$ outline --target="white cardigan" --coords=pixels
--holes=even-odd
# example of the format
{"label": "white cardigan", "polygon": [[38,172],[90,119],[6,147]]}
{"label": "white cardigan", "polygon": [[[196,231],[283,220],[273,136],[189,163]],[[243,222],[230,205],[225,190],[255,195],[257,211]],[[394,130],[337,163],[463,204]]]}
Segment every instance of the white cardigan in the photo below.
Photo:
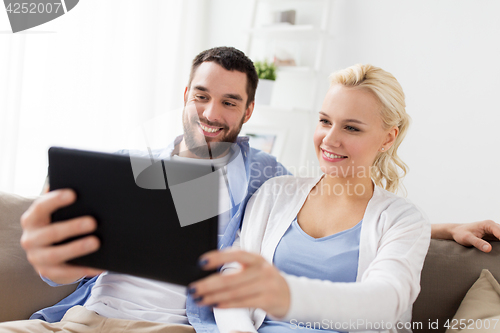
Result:
{"label": "white cardigan", "polygon": [[[291,295],[291,303],[288,313],[282,320],[291,322],[291,328],[299,329],[295,324],[321,323],[323,328],[345,331],[366,331],[370,330],[398,332],[412,331],[404,328],[411,320],[412,305],[420,292],[420,274],[430,242],[431,228],[426,216],[416,207],[407,200],[376,186],[374,192],[367,206],[363,219],[361,230],[358,269],[356,283],[338,283],[283,274],[288,284]],[[241,248],[247,251],[260,254],[271,263],[278,243],[302,207],[309,193],[322,177],[304,178],[289,176],[283,176],[268,180],[250,199],[247,206],[240,235],[233,246]],[[266,315],[262,309],[213,309],[220,332],[225,333],[234,330],[253,332],[260,327]],[[236,268],[238,264],[229,264],[226,269]]]}

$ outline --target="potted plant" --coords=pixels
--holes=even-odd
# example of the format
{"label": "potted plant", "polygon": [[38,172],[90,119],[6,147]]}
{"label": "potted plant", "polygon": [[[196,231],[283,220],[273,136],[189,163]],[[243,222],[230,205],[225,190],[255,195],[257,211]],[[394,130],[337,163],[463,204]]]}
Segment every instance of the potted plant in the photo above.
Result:
{"label": "potted plant", "polygon": [[262,61],[257,61],[253,63],[256,69],[259,79],[258,87],[256,93],[255,100],[256,104],[270,105],[271,100],[273,87],[276,79],[276,71],[277,69],[275,64],[266,60]]}

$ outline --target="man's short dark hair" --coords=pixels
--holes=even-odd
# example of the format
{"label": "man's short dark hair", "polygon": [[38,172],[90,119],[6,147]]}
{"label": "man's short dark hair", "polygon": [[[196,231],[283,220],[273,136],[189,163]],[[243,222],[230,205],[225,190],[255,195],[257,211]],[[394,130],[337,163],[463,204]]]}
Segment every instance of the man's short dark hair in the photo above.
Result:
{"label": "man's short dark hair", "polygon": [[247,78],[246,91],[248,96],[247,105],[247,108],[253,100],[254,102],[256,88],[258,83],[258,76],[252,61],[241,51],[231,47],[216,47],[204,51],[197,55],[193,60],[189,79],[188,86],[190,88],[192,80],[198,67],[204,62],[214,62],[216,63],[225,69],[231,71],[235,70],[246,74]]}

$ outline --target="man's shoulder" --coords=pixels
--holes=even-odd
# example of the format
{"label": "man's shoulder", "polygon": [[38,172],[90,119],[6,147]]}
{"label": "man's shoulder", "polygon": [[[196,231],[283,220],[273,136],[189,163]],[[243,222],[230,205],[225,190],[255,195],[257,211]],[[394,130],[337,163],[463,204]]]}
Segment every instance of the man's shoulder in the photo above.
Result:
{"label": "man's shoulder", "polygon": [[248,162],[250,166],[250,169],[254,171],[258,170],[262,171],[268,169],[272,169],[272,177],[291,174],[290,172],[278,161],[276,157],[270,154],[258,149],[250,148],[248,152]]}
{"label": "man's shoulder", "polygon": [[270,154],[258,149],[254,148],[249,148],[249,158],[251,162],[253,161],[267,164],[271,164],[275,165],[278,163],[276,157]]}
{"label": "man's shoulder", "polygon": [[[257,149],[250,148],[247,163],[248,167],[249,166],[251,182],[252,186],[257,188],[266,181],[273,178],[285,175],[289,175],[290,173],[282,164],[277,161],[276,157]],[[258,181],[259,184],[254,183]]]}

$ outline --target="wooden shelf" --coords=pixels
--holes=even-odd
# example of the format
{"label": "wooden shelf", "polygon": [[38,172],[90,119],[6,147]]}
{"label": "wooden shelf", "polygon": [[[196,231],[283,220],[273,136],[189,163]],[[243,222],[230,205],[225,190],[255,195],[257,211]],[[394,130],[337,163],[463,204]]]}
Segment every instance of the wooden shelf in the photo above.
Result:
{"label": "wooden shelf", "polygon": [[306,75],[312,75],[316,74],[316,70],[308,66],[279,66],[277,69],[279,74],[280,72],[287,73],[297,74]]}
{"label": "wooden shelf", "polygon": [[325,32],[317,28],[312,25],[300,25],[280,24],[272,25],[250,29],[251,30],[247,31],[255,37],[266,38],[272,37],[277,38],[318,38],[320,34],[325,33]]}
{"label": "wooden shelf", "polygon": [[255,106],[255,110],[261,110],[266,112],[267,113],[300,113],[311,114],[311,110],[309,110],[301,108],[291,108],[279,107],[270,105],[256,104]]}
{"label": "wooden shelf", "polygon": [[[248,37],[246,51],[249,56],[256,59],[271,58],[283,52],[283,59],[293,59],[298,66],[278,66],[278,82],[275,87],[272,100],[275,105],[282,105],[284,112],[295,113],[293,107],[298,106],[308,113],[317,108],[317,103],[323,96],[318,96],[319,92],[320,79],[323,80],[321,70],[323,59],[327,44],[332,37],[329,25],[333,0],[254,0],[251,23],[246,32]],[[283,23],[267,24],[268,20],[257,20],[257,16],[270,15],[276,11],[287,10],[294,9],[298,18],[297,24]],[[271,114],[280,112],[274,112],[275,107],[264,106]],[[258,47],[259,52],[252,52],[254,47]],[[314,8],[309,6],[309,2],[314,4]],[[260,104],[255,108],[264,108]]]}
{"label": "wooden shelf", "polygon": [[326,0],[256,0],[263,3],[271,3],[275,4],[276,3],[282,3],[299,2],[323,2]]}

